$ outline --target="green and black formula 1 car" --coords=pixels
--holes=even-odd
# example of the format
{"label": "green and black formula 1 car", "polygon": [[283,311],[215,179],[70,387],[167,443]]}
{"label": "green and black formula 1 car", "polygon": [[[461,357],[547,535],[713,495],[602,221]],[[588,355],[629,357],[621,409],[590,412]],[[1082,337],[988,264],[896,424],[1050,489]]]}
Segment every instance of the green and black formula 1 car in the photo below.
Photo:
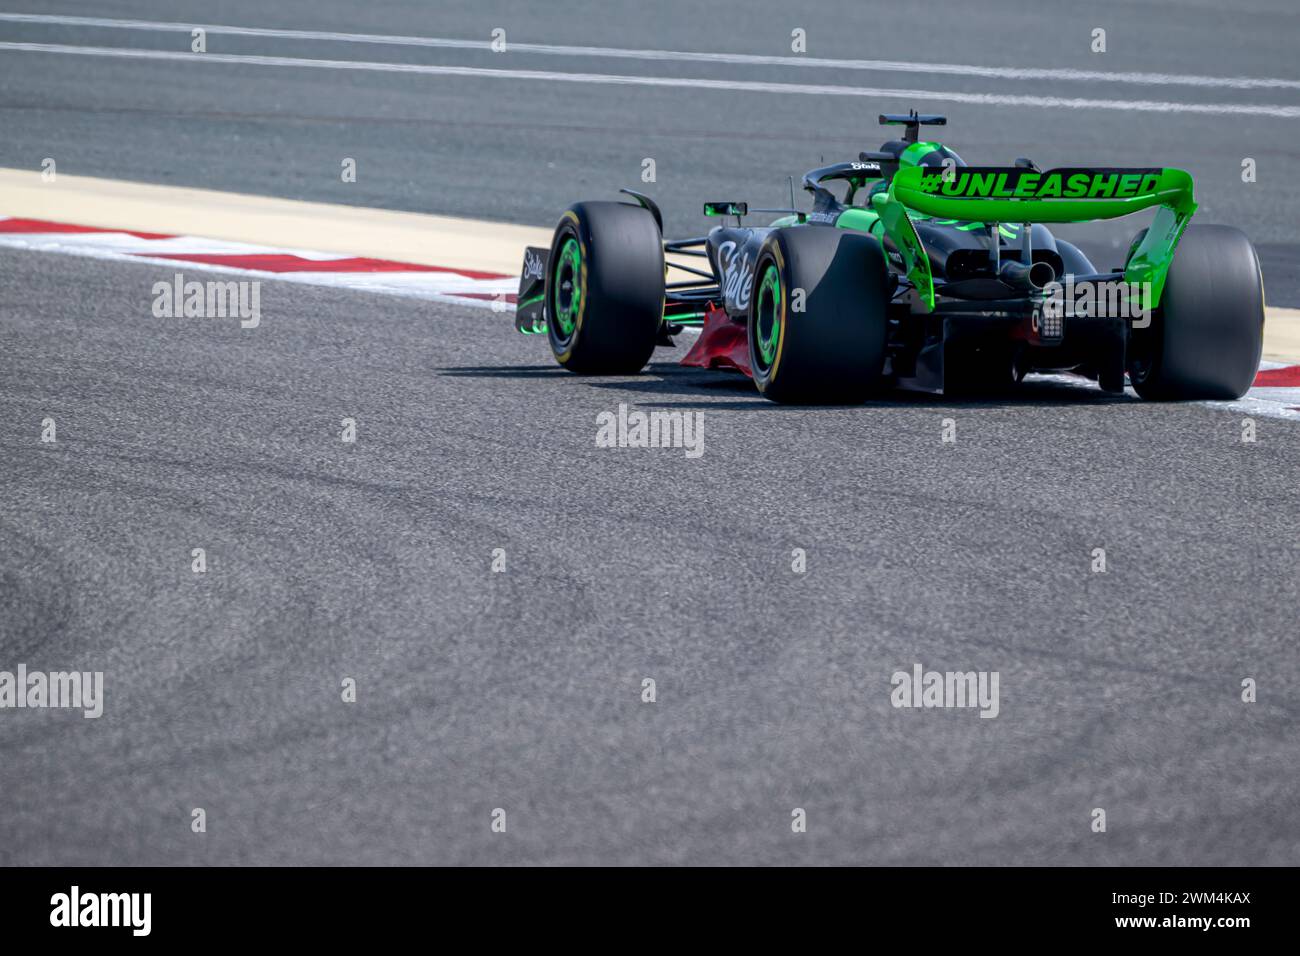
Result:
{"label": "green and black formula 1 car", "polygon": [[[796,403],[857,402],[888,386],[959,392],[1014,384],[1030,372],[1072,370],[1093,377],[1106,391],[1123,391],[1126,379],[1146,399],[1234,399],[1249,389],[1260,361],[1265,310],[1259,260],[1247,236],[1227,226],[1187,226],[1196,208],[1190,175],[1176,168],[1039,168],[1025,158],[1008,167],[969,167],[945,145],[920,140],[919,127],[945,124],[943,116],[881,115],[880,122],[904,126],[903,137],[857,159],[812,170],[802,180],[813,201],[811,211],[765,209],[781,216],[763,228],[742,225],[751,210],[742,202],[706,202],[705,215],[737,218],[701,237],[664,241],[661,212],[647,196],[624,189],[634,202],[578,202],[562,215],[550,247],[526,250],[515,324],[524,333],[545,333],[560,364],[580,374],[627,374],[641,371],[655,349],[692,324],[704,326],[683,364],[744,370],[768,399]],[[1122,267],[1099,272],[1077,246],[1057,237],[1044,225],[1116,218],[1155,206],[1154,220],[1134,237]],[[685,277],[668,282],[669,268]]]}

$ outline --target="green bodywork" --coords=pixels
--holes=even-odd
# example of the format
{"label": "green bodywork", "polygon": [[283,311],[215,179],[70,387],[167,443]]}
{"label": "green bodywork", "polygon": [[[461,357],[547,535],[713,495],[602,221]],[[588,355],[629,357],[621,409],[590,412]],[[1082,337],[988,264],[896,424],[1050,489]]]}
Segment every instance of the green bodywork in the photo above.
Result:
{"label": "green bodywork", "polygon": [[[1186,171],[1172,168],[1138,170],[1074,169],[1040,171],[1025,168],[943,167],[919,165],[924,157],[942,147],[938,142],[920,142],[909,145],[899,156],[899,167],[886,187],[883,178],[871,186],[868,205],[844,208],[834,225],[870,233],[882,241],[887,235],[901,254],[904,270],[926,312],[934,309],[935,290],[928,257],[912,223],[923,219],[962,230],[984,230],[996,222],[1000,237],[1015,242],[1025,224],[1079,222],[1119,218],[1154,206],[1159,207],[1148,231],[1127,260],[1123,278],[1135,289],[1149,282],[1150,299],[1145,306],[1157,307],[1178,242],[1196,208],[1192,179]],[[785,217],[771,224],[775,227],[797,225],[796,217]]]}
{"label": "green bodywork", "polygon": [[[1177,244],[1196,208],[1190,174],[1173,168],[1144,171],[1030,170],[1017,167],[1000,170],[960,168],[944,171],[934,167],[910,166],[898,169],[887,190],[872,193],[871,203],[887,234],[902,253],[906,273],[928,311],[934,308],[934,289],[928,259],[912,225],[913,218],[934,217],[941,222],[969,222],[972,228],[983,228],[985,223],[999,222],[1001,233],[1009,239],[1015,235],[1010,224],[1081,222],[1118,218],[1158,205],[1154,221],[1126,264],[1124,278],[1130,284],[1150,283],[1150,308],[1158,305]],[[858,220],[843,224],[859,229]]]}

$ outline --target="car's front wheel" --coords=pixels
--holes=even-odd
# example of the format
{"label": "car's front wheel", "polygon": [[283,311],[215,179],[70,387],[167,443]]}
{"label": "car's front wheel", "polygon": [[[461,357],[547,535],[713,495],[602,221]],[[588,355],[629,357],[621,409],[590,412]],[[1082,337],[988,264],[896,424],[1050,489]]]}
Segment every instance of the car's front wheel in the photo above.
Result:
{"label": "car's front wheel", "polygon": [[665,287],[662,236],[652,213],[638,206],[609,201],[577,203],[564,213],[553,235],[545,293],[548,339],[559,364],[572,371],[585,374],[635,374],[646,365],[655,347],[663,313]]}

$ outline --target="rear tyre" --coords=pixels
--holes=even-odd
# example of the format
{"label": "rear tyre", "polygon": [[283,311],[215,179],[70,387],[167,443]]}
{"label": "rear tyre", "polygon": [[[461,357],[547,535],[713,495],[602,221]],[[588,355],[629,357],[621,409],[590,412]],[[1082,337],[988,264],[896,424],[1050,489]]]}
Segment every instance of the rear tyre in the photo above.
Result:
{"label": "rear tyre", "polygon": [[869,235],[820,226],[798,226],[774,230],[761,247],[753,280],[748,323],[750,361],[756,386],[764,396],[779,403],[858,404],[880,387],[885,355],[889,294],[885,260],[878,241]]}
{"label": "rear tyre", "polygon": [[1241,397],[1253,383],[1262,353],[1264,302],[1261,271],[1255,249],[1243,232],[1227,226],[1189,227],[1176,249],[1161,300],[1146,329],[1131,329],[1128,348],[1130,381],[1139,395],[1147,400],[1234,399]]}
{"label": "rear tyre", "polygon": [[551,247],[545,295],[548,338],[558,363],[579,374],[636,374],[646,365],[656,344],[664,306],[664,262],[661,232],[651,213],[642,207],[616,202],[577,203],[564,213],[555,231]]}

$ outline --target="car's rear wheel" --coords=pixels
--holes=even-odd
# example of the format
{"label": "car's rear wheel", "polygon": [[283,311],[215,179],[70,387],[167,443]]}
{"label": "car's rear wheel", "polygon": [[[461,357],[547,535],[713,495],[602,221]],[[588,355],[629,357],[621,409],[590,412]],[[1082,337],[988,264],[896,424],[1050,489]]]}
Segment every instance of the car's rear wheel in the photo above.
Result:
{"label": "car's rear wheel", "polygon": [[646,365],[655,347],[664,307],[664,262],[661,232],[652,214],[642,207],[616,202],[575,203],[562,217],[553,235],[545,293],[548,339],[560,365],[581,374],[635,374]]}
{"label": "car's rear wheel", "polygon": [[780,403],[860,403],[880,386],[887,328],[888,282],[884,257],[877,240],[867,235],[828,227],[798,226],[774,230],[761,247],[754,275],[748,322],[750,361],[755,383],[762,395]]}
{"label": "car's rear wheel", "polygon": [[1129,379],[1141,398],[1152,400],[1205,399],[1239,399],[1250,387],[1257,372],[1262,351],[1265,306],[1261,273],[1256,250],[1244,234],[1229,226],[1188,227],[1175,252],[1159,307],[1153,313],[1148,328],[1131,328],[1128,347]]}

